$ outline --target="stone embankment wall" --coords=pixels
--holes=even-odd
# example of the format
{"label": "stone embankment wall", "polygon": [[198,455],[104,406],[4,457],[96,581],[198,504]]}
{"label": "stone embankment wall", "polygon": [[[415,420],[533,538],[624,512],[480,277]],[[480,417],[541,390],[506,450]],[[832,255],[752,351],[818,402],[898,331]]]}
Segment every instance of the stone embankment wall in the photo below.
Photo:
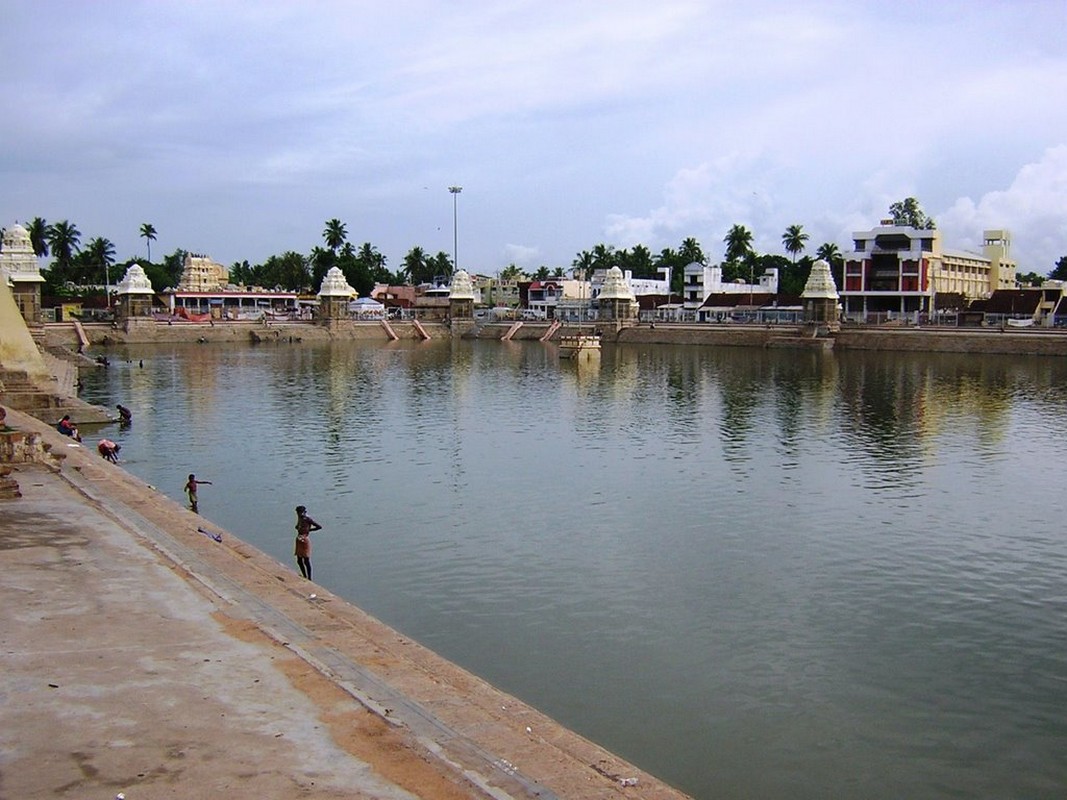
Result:
{"label": "stone embankment wall", "polygon": [[[388,342],[390,337],[378,322],[343,322],[328,328],[314,323],[216,323],[177,323],[170,325],[146,321],[125,330],[106,324],[83,325],[91,344],[102,345],[130,343],[209,342],[319,342],[357,340]],[[846,326],[831,338],[836,350],[865,350],[1013,354],[1067,356],[1067,331],[1049,330],[898,328]],[[611,325],[601,325],[605,342],[649,344],[766,347],[805,345],[794,325],[690,325],[657,323],[654,328],[646,324],[622,328],[617,334]],[[512,323],[457,324],[452,328],[440,323],[422,323],[434,341],[457,335],[497,341],[511,329]],[[46,326],[46,343],[76,349],[77,341],[73,326],[59,323]],[[512,336],[513,341],[538,341],[547,331],[550,323],[526,322]],[[420,339],[419,333],[411,323],[390,322],[392,329],[402,339]]]}
{"label": "stone embankment wall", "polygon": [[[146,320],[136,322],[127,329],[106,323],[87,323],[82,326],[91,345],[191,342],[225,342],[246,344],[254,341],[267,342],[326,342],[336,340],[355,340],[390,341],[387,333],[379,322],[343,322],[329,328],[318,324],[303,322],[271,322],[268,326],[260,322],[180,323],[169,324]],[[47,345],[77,349],[77,335],[72,325],[65,323],[55,323],[44,326]],[[420,339],[419,334],[411,323],[391,322],[390,326],[400,339]],[[423,323],[423,327],[434,338],[448,338],[450,334],[447,327],[439,323]]]}
{"label": "stone embankment wall", "polygon": [[835,348],[841,350],[877,350],[894,351],[1067,356],[1067,332],[1048,330],[1022,332],[1009,329],[889,329],[846,327],[836,335]]}

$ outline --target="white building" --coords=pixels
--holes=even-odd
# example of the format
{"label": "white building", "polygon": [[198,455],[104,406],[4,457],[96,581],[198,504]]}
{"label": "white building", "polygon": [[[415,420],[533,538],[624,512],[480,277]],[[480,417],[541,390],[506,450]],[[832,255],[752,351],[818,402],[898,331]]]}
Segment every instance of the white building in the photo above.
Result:
{"label": "white building", "polygon": [[686,309],[699,309],[709,296],[720,294],[777,294],[779,278],[777,268],[767,269],[754,285],[742,282],[723,282],[721,265],[709,266],[693,261],[684,268],[684,281],[683,288],[684,304]]}

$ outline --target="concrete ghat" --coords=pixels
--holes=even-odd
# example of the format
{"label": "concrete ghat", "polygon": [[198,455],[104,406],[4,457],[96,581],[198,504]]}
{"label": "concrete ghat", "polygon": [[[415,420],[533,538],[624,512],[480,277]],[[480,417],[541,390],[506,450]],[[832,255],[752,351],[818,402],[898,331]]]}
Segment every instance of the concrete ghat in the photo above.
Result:
{"label": "concrete ghat", "polygon": [[[195,797],[224,792],[260,798],[615,798],[684,798],[681,794],[433,653],[175,503],[84,447],[78,447],[25,414],[9,412],[7,423],[21,430],[34,430],[66,456],[59,471],[38,464],[15,464],[23,498],[0,504],[0,655],[5,701],[0,707],[0,797],[112,796],[121,791],[132,798]],[[200,527],[223,534],[221,544],[197,531]]]}

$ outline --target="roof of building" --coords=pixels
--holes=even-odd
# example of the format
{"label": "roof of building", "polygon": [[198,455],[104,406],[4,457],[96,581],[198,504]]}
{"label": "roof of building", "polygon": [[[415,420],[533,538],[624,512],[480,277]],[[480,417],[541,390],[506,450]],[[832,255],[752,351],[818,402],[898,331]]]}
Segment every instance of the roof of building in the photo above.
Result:
{"label": "roof of building", "polygon": [[970,306],[971,310],[980,311],[996,314],[1034,314],[1037,309],[1042,298],[1041,290],[1014,290],[1002,289],[995,290],[988,299],[974,301]]}
{"label": "roof of building", "polygon": [[706,308],[733,308],[743,306],[750,307],[781,306],[790,306],[803,307],[803,301],[801,297],[794,295],[768,293],[756,291],[757,292],[733,293],[718,293],[710,294],[705,300],[701,307]]}

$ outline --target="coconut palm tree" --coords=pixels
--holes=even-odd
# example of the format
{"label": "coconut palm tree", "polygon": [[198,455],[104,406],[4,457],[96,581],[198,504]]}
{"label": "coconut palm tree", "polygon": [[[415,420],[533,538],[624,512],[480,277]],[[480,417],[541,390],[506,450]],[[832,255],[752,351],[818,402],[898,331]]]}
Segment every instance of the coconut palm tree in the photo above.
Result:
{"label": "coconut palm tree", "polygon": [[36,217],[27,225],[27,229],[35,255],[39,257],[45,257],[49,255],[49,226],[45,219],[40,217]]}
{"label": "coconut palm tree", "polygon": [[331,250],[335,252],[346,243],[347,236],[347,232],[345,224],[336,218],[326,221],[323,236],[327,246]]}
{"label": "coconut palm tree", "polygon": [[66,220],[49,225],[47,231],[47,242],[55,261],[55,265],[64,273],[68,270],[74,257],[74,253],[79,250],[80,234],[75,225]]}
{"label": "coconut palm tree", "polygon": [[752,248],[752,233],[743,225],[734,224],[723,239],[726,246],[725,261],[730,262],[739,262],[744,260],[753,253]]}
{"label": "coconut palm tree", "polygon": [[816,258],[823,260],[832,265],[833,265],[842,258],[841,252],[836,244],[827,242],[820,245],[816,252]]}
{"label": "coconut palm tree", "polygon": [[699,243],[694,237],[688,237],[682,241],[679,254],[685,264],[696,263],[705,264],[706,258]]}
{"label": "coconut palm tree", "polygon": [[580,280],[587,280],[593,269],[594,265],[594,257],[592,253],[586,250],[579,253],[572,262],[572,274],[575,279]]}
{"label": "coconut palm tree", "polygon": [[785,248],[792,256],[792,260],[795,265],[797,255],[805,249],[805,243],[809,238],[808,234],[804,233],[802,225],[796,224],[788,226],[785,232],[782,236],[782,241]]}
{"label": "coconut palm tree", "polygon": [[87,282],[95,282],[97,270],[101,270],[105,278],[105,285],[109,297],[110,293],[110,279],[109,270],[115,259],[115,247],[107,238],[97,237],[89,241],[85,250],[85,255],[91,273],[85,277]]}
{"label": "coconut palm tree", "polygon": [[149,223],[143,223],[140,227],[140,238],[144,238],[146,240],[147,250],[147,259],[150,264],[151,262],[151,242],[156,240],[157,236],[157,232],[153,225]]}
{"label": "coconut palm tree", "polygon": [[405,276],[409,284],[416,286],[432,278],[432,272],[427,279],[427,256],[422,247],[414,246],[405,256],[402,263],[402,272]]}

